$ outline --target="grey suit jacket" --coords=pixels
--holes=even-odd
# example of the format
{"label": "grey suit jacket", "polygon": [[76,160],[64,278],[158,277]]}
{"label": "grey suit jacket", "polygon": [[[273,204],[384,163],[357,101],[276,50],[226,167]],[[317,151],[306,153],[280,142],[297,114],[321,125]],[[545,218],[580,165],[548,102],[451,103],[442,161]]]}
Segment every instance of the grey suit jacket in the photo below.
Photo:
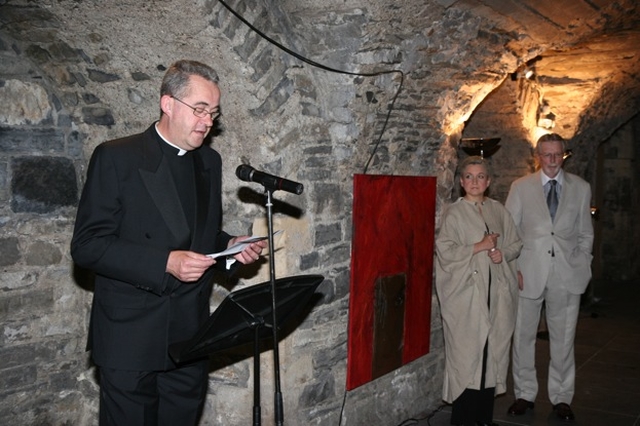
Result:
{"label": "grey suit jacket", "polygon": [[564,172],[564,181],[554,224],[552,223],[544,195],[540,171],[513,181],[505,206],[511,213],[523,245],[517,264],[524,280],[524,287],[519,296],[534,299],[540,297],[547,283],[552,260],[560,280],[557,284],[562,285],[572,294],[583,294],[591,277],[591,253],[593,241],[593,229],[590,211],[591,191],[589,184],[578,176]]}

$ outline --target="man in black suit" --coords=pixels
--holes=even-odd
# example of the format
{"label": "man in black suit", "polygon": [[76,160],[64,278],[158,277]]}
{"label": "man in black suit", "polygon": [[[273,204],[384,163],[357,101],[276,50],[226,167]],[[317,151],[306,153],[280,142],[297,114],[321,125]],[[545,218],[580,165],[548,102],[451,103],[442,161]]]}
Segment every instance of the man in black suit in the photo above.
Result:
{"label": "man in black suit", "polygon": [[252,243],[234,258],[217,262],[205,254],[221,251],[247,237],[234,237],[221,230],[221,156],[214,150],[201,145],[219,114],[220,93],[216,71],[203,63],[182,60],[175,63],[166,71],[161,88],[161,118],[143,133],[103,143],[95,149],[89,165],[86,182],[79,204],[70,252],[76,264],[96,272],[95,289],[91,315],[88,347],[98,368],[101,389],[100,425],[196,425],[203,409],[208,380],[208,360],[204,359],[183,365],[175,365],[167,350],[171,344],[191,338],[208,317],[214,267],[225,270],[256,261],[267,242]]}

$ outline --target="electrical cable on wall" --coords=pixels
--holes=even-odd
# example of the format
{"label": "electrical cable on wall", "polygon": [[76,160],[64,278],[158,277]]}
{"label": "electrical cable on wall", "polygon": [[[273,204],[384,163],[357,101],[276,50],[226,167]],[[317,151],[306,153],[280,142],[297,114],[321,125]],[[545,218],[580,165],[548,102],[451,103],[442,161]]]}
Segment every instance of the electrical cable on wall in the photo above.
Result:
{"label": "electrical cable on wall", "polygon": [[367,73],[359,73],[335,69],[309,59],[295,52],[279,43],[262,32],[249,22],[241,15],[232,8],[223,0],[219,0],[220,3],[242,22],[261,37],[285,52],[306,63],[315,67],[331,72],[348,75],[367,77],[373,77],[388,74],[400,73],[400,83],[396,92],[392,100],[379,136],[376,142],[373,150],[364,168],[363,174],[366,174],[370,163],[376,153],[385,131],[392,111],[398,96],[402,88],[404,79],[404,73],[400,70],[390,70]]}
{"label": "electrical cable on wall", "polygon": [[[301,61],[318,68],[331,72],[348,75],[366,77],[373,77],[388,74],[392,74],[396,73],[400,75],[400,82],[397,90],[390,104],[382,129],[364,169],[363,174],[366,174],[370,163],[378,149],[387,126],[392,111],[403,85],[404,77],[404,73],[400,70],[390,70],[367,73],[359,73],[335,69],[309,59],[286,47],[268,36],[258,29],[232,8],[223,0],[219,0],[220,3],[242,22],[258,35],[270,43]],[[347,396],[347,392],[345,390],[339,421],[341,425]]]}

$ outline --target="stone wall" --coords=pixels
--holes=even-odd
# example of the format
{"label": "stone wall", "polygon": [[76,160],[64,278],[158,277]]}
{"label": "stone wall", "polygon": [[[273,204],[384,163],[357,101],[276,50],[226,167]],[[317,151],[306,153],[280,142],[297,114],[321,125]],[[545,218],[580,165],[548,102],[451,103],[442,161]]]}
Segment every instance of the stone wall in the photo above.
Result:
{"label": "stone wall", "polygon": [[[637,244],[640,227],[637,220],[640,214],[640,199],[636,189],[640,182],[640,170],[637,165],[640,148],[640,116],[636,116],[601,145],[597,155],[599,159],[597,166],[599,173],[594,173],[597,178],[593,186],[598,213],[595,230],[598,241],[595,252],[594,275],[611,281],[630,280],[638,276],[640,267],[637,261],[639,254]],[[594,297],[598,297],[598,288],[593,290]]]}
{"label": "stone wall", "polygon": [[[3,396],[0,417],[21,424],[95,424],[97,407],[97,387],[93,369],[84,350],[91,293],[91,276],[74,268],[67,252],[76,204],[92,149],[104,140],[143,130],[158,116],[157,92],[162,74],[171,61],[184,56],[200,59],[212,44],[222,45],[214,62],[222,78],[224,121],[213,143],[225,159],[225,225],[231,232],[244,233],[263,226],[263,199],[253,188],[242,191],[231,175],[241,161],[306,183],[303,197],[278,194],[284,210],[276,212],[276,225],[287,231],[278,262],[278,274],[321,273],[327,278],[320,289],[323,299],[306,321],[282,343],[281,356],[286,419],[292,424],[336,424],[341,411],[345,384],[349,278],[351,173],[360,172],[373,144],[360,141],[359,118],[350,111],[365,111],[370,140],[380,131],[379,122],[399,82],[383,75],[377,79],[324,73],[301,67],[300,63],[250,32],[219,4],[201,3],[198,12],[204,15],[196,35],[176,34],[166,50],[158,45],[156,29],[137,25],[144,19],[156,20],[157,25],[193,27],[185,18],[174,21],[165,15],[174,4],[159,1],[150,10],[133,7],[66,3],[44,8],[27,2],[20,5],[2,5],[0,88],[4,101],[1,108],[2,220],[2,353],[8,361],[0,370],[0,382]],[[436,308],[432,354],[351,394],[343,416],[360,422],[397,421],[435,406],[439,400],[442,354]],[[245,356],[214,359],[209,397],[202,424],[242,424],[250,421],[252,398],[252,362]],[[281,40],[295,40],[280,12],[257,5],[250,9],[238,3],[238,11]],[[269,350],[262,355],[264,420],[271,419],[272,358]],[[220,282],[212,308],[228,290],[266,278],[264,269],[244,272],[239,282]],[[352,24],[337,23],[330,28],[358,40],[364,13],[356,11]],[[130,13],[124,26],[146,42],[138,46],[109,25],[126,11]],[[384,148],[375,163],[378,170],[393,172],[392,156]],[[394,136],[396,147],[406,138],[420,141],[426,128]],[[377,411],[364,408],[379,399],[393,401],[394,408]],[[83,25],[98,14],[103,18],[98,25]],[[416,107],[405,94],[402,101],[414,112]],[[398,392],[408,395],[406,400],[395,400]]]}
{"label": "stone wall", "polygon": [[[184,57],[211,63],[221,76],[223,118],[211,145],[223,155],[225,229],[233,233],[264,232],[264,198],[258,188],[235,180],[234,171],[241,162],[304,183],[302,196],[277,193],[275,227],[285,230],[276,254],[277,276],[317,273],[326,277],[319,289],[322,298],[302,324],[284,337],[280,351],[286,423],[294,425],[393,424],[428,413],[441,404],[443,345],[437,300],[433,299],[430,354],[347,394],[345,390],[350,264],[352,177],[355,173],[438,176],[438,212],[452,198],[460,135],[475,136],[465,123],[482,101],[514,71],[519,60],[506,45],[516,35],[494,29],[481,18],[450,7],[447,1],[412,2],[403,9],[380,2],[337,1],[320,4],[313,2],[229,1],[232,8],[277,42],[331,69],[320,68],[281,50],[241,22],[219,1],[157,0],[149,2],[52,0],[0,2],[0,266],[0,353],[5,361],[0,368],[0,419],[6,424],[96,424],[97,392],[94,370],[84,349],[92,286],[91,274],[74,268],[68,253],[78,195],[82,187],[88,160],[97,143],[143,130],[157,118],[159,81],[171,62]],[[214,358],[203,425],[248,424],[251,418],[253,371],[251,358],[243,353],[230,353]],[[268,279],[266,263],[259,268],[248,268],[236,279],[217,282],[212,308],[231,290]],[[273,367],[270,350],[261,355],[263,421],[268,425],[273,417],[272,398]],[[506,150],[495,157],[501,171],[516,163],[516,167],[496,178],[497,198],[503,198],[509,181],[530,167],[529,159],[512,164]],[[516,153],[529,150],[518,110],[492,128],[512,130],[503,140],[517,143]],[[512,93],[497,94],[506,100]]]}
{"label": "stone wall", "polygon": [[[0,236],[0,262],[2,269],[0,300],[0,353],[5,361],[0,371],[0,386],[2,397],[0,412],[3,423],[38,424],[90,423],[96,404],[96,387],[93,380],[80,380],[91,376],[87,357],[84,352],[87,314],[91,296],[87,289],[73,283],[74,270],[68,251],[79,187],[78,174],[86,160],[83,155],[83,137],[73,127],[73,119],[63,104],[71,100],[64,92],[65,86],[53,81],[36,63],[46,51],[26,40],[18,41],[2,31],[0,38],[0,180],[1,219]],[[48,14],[44,13],[37,19],[45,24],[37,36],[51,48],[47,54],[57,57],[73,54],[53,38],[44,36]],[[3,8],[2,17],[3,25],[9,17]]]}

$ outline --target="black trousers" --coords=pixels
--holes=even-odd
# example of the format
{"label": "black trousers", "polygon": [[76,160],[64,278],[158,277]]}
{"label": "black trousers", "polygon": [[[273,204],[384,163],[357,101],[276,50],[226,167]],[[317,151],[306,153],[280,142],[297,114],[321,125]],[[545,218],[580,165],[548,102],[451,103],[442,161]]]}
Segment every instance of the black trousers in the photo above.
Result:
{"label": "black trousers", "polygon": [[100,409],[99,422],[100,426],[154,426],[197,425],[201,416],[206,395],[208,380],[208,361],[204,360],[186,365],[169,371],[127,371],[104,368],[99,368],[100,378]]}
{"label": "black trousers", "polygon": [[[481,382],[479,390],[466,388],[462,393],[452,404],[451,425],[475,426],[477,422],[488,423],[492,423],[495,391],[495,387],[487,388],[485,386],[487,357],[488,355],[488,342],[485,343],[483,351],[482,366]],[[490,308],[490,290],[489,292],[487,303]],[[489,290],[491,287],[491,274],[489,280]]]}
{"label": "black trousers", "polygon": [[456,425],[471,426],[475,426],[477,422],[492,423],[493,416],[494,396],[495,388],[485,388],[480,390],[467,389],[453,402],[451,420],[451,424]]}

